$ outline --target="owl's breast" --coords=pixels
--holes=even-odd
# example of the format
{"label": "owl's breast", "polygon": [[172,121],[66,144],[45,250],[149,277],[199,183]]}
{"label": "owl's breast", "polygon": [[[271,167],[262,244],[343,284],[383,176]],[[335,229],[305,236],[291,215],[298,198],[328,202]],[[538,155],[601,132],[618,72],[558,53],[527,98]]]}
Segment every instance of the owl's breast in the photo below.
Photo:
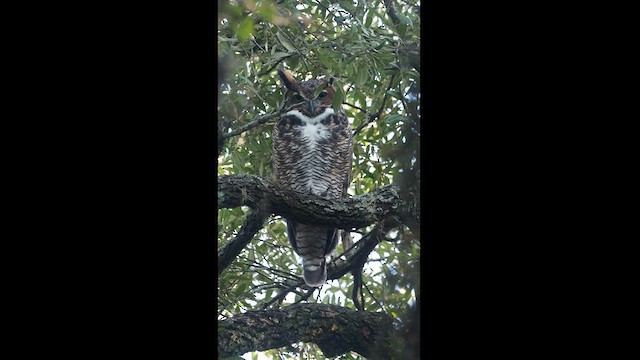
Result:
{"label": "owl's breast", "polygon": [[320,123],[315,124],[307,124],[304,126],[300,127],[300,135],[302,139],[306,144],[308,148],[308,151],[315,151],[318,145],[330,136],[330,132],[326,125]]}
{"label": "owl's breast", "polygon": [[336,177],[336,164],[342,154],[339,143],[335,141],[338,134],[335,124],[331,122],[333,109],[327,109],[323,114],[310,118],[294,110],[287,113],[276,126],[278,136],[274,138],[274,162],[278,167],[277,174],[280,181],[300,191],[310,191],[316,194],[339,198],[338,185],[341,176]]}

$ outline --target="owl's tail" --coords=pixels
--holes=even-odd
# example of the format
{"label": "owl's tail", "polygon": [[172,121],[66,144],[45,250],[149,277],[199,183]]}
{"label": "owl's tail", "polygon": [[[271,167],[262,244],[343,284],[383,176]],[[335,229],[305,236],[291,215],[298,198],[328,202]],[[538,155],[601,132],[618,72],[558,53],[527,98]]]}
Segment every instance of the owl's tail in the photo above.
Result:
{"label": "owl's tail", "polygon": [[319,265],[314,261],[308,262],[303,258],[303,276],[305,283],[309,286],[315,287],[319,287],[323,285],[326,281],[327,277],[327,268],[326,259],[323,258]]}
{"label": "owl's tail", "polygon": [[338,243],[339,235],[338,229],[330,229],[311,225],[296,223],[288,218],[287,223],[288,239],[295,252],[302,257],[303,275],[306,285],[314,287],[320,287],[326,282],[327,276],[327,267],[326,258],[336,247]]}

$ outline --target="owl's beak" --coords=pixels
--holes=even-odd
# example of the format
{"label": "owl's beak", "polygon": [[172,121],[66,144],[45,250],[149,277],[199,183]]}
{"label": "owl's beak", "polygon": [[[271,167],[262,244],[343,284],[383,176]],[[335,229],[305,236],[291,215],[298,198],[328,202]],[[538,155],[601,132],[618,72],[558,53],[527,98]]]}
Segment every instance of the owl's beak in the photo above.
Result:
{"label": "owl's beak", "polygon": [[308,109],[311,116],[315,116],[315,111],[318,107],[320,103],[320,101],[314,99],[312,100],[308,100]]}

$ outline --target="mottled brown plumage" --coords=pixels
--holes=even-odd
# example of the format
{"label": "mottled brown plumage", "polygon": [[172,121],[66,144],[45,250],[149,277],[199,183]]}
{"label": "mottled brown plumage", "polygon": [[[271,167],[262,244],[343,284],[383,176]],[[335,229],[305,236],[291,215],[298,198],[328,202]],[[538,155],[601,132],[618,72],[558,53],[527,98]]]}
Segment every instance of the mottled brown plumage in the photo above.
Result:
{"label": "mottled brown plumage", "polygon": [[[311,193],[327,198],[337,200],[345,198],[350,181],[353,148],[352,141],[352,131],[345,115],[341,110],[336,112],[332,107],[335,91],[330,82],[321,80],[297,81],[288,71],[277,71],[287,90],[285,96],[285,106],[300,103],[298,107],[281,116],[276,122],[273,132],[273,166],[275,178],[280,184],[301,192]],[[326,282],[326,258],[337,246],[341,230],[297,222],[287,218],[287,236],[293,248],[303,259],[303,276],[308,286],[320,286]]]}

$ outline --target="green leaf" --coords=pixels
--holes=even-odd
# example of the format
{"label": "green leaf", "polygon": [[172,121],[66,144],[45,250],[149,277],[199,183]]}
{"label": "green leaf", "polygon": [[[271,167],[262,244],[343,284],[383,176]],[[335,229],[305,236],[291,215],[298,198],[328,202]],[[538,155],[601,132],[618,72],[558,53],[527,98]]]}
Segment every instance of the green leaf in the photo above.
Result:
{"label": "green leaf", "polygon": [[359,68],[357,73],[355,83],[356,81],[356,85],[360,86],[364,85],[367,81],[369,77],[369,70],[368,66],[364,65]]}
{"label": "green leaf", "polygon": [[299,56],[296,55],[287,59],[286,61],[291,69],[296,69],[299,64]]}
{"label": "green leaf", "polygon": [[371,24],[373,19],[373,13],[372,11],[368,11],[365,13],[364,22],[364,26],[368,28]]}
{"label": "green leaf", "polygon": [[365,95],[361,92],[362,91],[356,90],[354,94],[354,98],[355,102],[358,102],[360,107],[366,109],[366,100]]}
{"label": "green leaf", "polygon": [[234,293],[235,296],[239,297],[243,295],[247,288],[248,287],[246,282],[242,282],[244,283],[239,284],[235,290]]}
{"label": "green leaf", "polygon": [[252,18],[248,17],[247,17],[241,21],[236,31],[238,37],[241,41],[245,41],[248,40],[254,29],[254,23]]}
{"label": "green leaf", "polygon": [[398,27],[398,32],[401,37],[404,37],[406,34],[407,29],[408,25],[405,23],[403,23],[401,22]]}
{"label": "green leaf", "polygon": [[394,90],[387,90],[386,93],[398,99],[402,99],[403,98],[401,94],[398,92]]}
{"label": "green leaf", "polygon": [[282,58],[293,55],[291,53],[281,52],[276,52],[272,54],[272,59],[277,59],[275,60]]}
{"label": "green leaf", "polygon": [[279,32],[278,33],[277,31],[276,36],[281,44],[290,52],[297,52],[296,48]]}
{"label": "green leaf", "polygon": [[275,10],[273,6],[273,4],[267,3],[266,4],[262,4],[257,7],[256,10],[256,14],[257,14],[261,17],[269,21],[272,21],[275,14]]}
{"label": "green leaf", "polygon": [[391,114],[386,121],[386,124],[392,125],[398,122],[399,121],[404,119],[405,118],[401,115],[399,114]]}
{"label": "green leaf", "polygon": [[345,94],[343,89],[339,86],[337,87],[336,88],[336,95],[335,93],[333,104],[332,104],[334,109],[338,110],[342,108],[342,103],[344,102]]}
{"label": "green leaf", "polygon": [[413,22],[412,21],[408,16],[400,14],[399,17],[399,18],[403,24],[405,24],[411,27],[413,26]]}

